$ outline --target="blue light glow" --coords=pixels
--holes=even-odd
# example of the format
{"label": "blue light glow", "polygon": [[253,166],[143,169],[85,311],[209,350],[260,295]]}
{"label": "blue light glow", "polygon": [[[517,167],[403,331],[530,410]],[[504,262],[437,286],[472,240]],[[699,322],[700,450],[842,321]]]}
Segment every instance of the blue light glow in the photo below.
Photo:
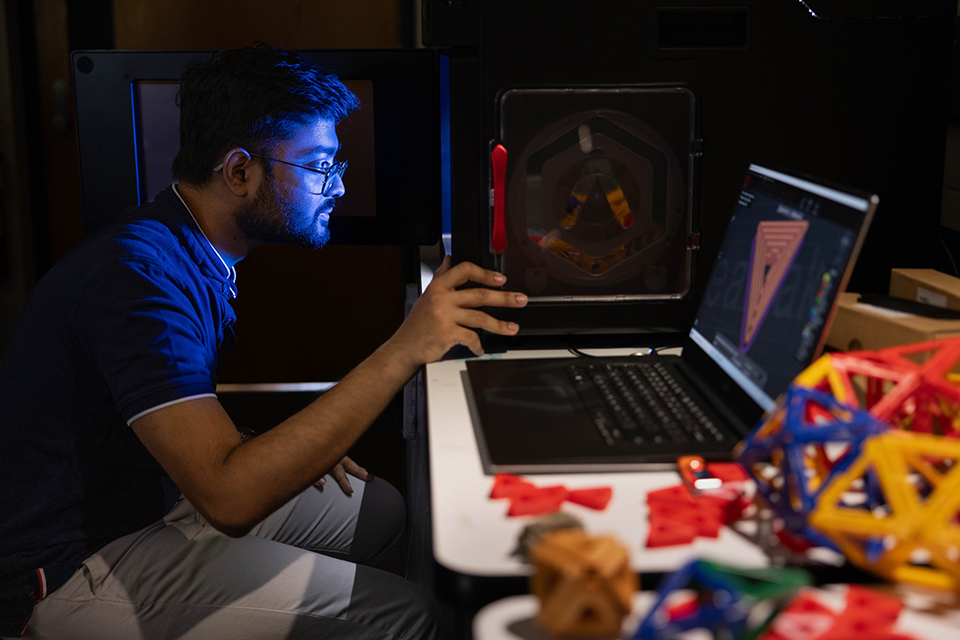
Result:
{"label": "blue light glow", "polygon": [[447,235],[451,234],[451,200],[452,196],[451,173],[450,124],[450,104],[449,57],[440,55],[439,57],[440,107],[441,177],[441,192],[442,234]]}
{"label": "blue light glow", "polygon": [[137,202],[138,206],[143,204],[141,179],[140,156],[138,148],[138,142],[139,134],[138,130],[139,122],[137,115],[137,106],[136,83],[130,83],[130,102],[133,126],[134,162],[134,169],[136,178]]}

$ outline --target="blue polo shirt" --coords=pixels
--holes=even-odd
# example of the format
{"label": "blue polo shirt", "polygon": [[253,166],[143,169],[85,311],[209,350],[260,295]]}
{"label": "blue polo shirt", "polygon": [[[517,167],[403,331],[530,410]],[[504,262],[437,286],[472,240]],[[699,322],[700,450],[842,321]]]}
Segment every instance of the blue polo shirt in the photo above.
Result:
{"label": "blue polo shirt", "polygon": [[228,300],[235,295],[235,274],[215,251],[172,186],[118,225],[89,239],[60,262],[38,284],[24,308],[0,367],[0,636],[20,633],[37,601],[63,584],[88,556],[107,543],[163,518],[179,496],[179,491],[129,427],[130,421],[167,404],[215,394],[217,365],[232,347],[234,314]]}

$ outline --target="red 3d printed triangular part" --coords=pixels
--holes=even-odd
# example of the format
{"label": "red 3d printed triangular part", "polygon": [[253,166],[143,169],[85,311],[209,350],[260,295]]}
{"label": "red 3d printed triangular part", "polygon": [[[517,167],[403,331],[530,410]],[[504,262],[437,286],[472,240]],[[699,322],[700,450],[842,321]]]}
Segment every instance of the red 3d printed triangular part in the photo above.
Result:
{"label": "red 3d printed triangular part", "polygon": [[567,489],[562,485],[555,485],[550,487],[536,488],[511,496],[509,509],[507,515],[511,517],[533,515],[541,515],[558,511],[565,500],[567,495]]}
{"label": "red 3d printed triangular part", "polygon": [[685,523],[670,521],[650,522],[646,544],[646,548],[656,548],[666,546],[682,545],[691,544],[697,536],[697,528],[693,525]]}
{"label": "red 3d printed triangular part", "polygon": [[773,299],[781,286],[797,255],[809,226],[809,221],[764,221],[759,223],[751,252],[751,259],[747,282],[740,348],[744,353],[749,349],[758,330],[763,323]]}
{"label": "red 3d printed triangular part", "polygon": [[536,486],[520,477],[512,474],[502,473],[497,473],[494,478],[494,483],[489,497],[492,499],[510,498],[518,494],[535,490]]}
{"label": "red 3d printed triangular part", "polygon": [[604,510],[608,504],[612,496],[612,487],[597,487],[583,489],[569,490],[567,497],[567,501],[596,510]]}
{"label": "red 3d printed triangular part", "polygon": [[489,497],[493,499],[509,499],[510,505],[507,515],[511,517],[543,514],[558,511],[566,500],[594,510],[605,510],[612,497],[612,488],[608,486],[569,490],[563,485],[540,487],[516,475],[507,473],[499,473],[494,476],[494,480]]}

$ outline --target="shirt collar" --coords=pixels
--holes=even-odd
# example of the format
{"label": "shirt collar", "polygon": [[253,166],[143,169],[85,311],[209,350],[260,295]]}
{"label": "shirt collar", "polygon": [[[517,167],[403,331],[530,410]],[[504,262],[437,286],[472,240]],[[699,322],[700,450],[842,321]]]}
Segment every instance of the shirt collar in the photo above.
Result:
{"label": "shirt collar", "polygon": [[[237,276],[235,268],[229,266],[203,231],[189,207],[179,192],[177,184],[173,184],[172,189],[188,213],[189,213],[201,235],[208,244],[214,253],[219,259],[224,269],[226,277],[235,285]],[[231,286],[231,297],[237,297],[237,291],[235,286]]]}

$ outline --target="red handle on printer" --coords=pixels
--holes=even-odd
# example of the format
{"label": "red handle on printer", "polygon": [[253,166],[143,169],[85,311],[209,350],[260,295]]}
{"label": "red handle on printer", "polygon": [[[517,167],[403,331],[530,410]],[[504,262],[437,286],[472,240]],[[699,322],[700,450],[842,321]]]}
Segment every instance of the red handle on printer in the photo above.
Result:
{"label": "red handle on printer", "polygon": [[498,144],[491,152],[493,194],[493,226],[491,240],[491,247],[496,254],[501,254],[507,246],[507,240],[505,228],[505,210],[504,201],[505,179],[507,159],[507,151],[503,145]]}

